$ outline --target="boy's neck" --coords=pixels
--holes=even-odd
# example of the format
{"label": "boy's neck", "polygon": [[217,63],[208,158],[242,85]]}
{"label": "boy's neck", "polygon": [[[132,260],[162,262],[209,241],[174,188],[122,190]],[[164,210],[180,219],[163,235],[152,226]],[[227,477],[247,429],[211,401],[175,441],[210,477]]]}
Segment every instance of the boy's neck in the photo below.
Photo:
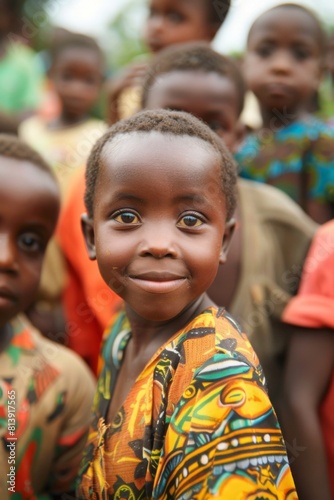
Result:
{"label": "boy's neck", "polygon": [[260,106],[262,121],[262,125],[261,130],[265,129],[270,131],[274,133],[279,130],[288,126],[300,120],[305,118],[309,113],[303,108],[289,109],[285,107],[281,109],[276,108],[274,109],[268,109]]}
{"label": "boy's neck", "polygon": [[155,350],[162,346],[180,330],[206,309],[210,307],[217,307],[215,303],[205,293],[191,304],[176,317],[166,322],[156,322],[145,319],[137,315],[135,311],[126,306],[126,311],[131,327],[132,340],[135,352],[139,355],[144,350],[151,344],[155,343]]}
{"label": "boy's neck", "polygon": [[13,331],[12,327],[9,322],[2,327],[0,327],[0,353],[4,351],[6,349],[10,342],[13,336]]}
{"label": "boy's neck", "polygon": [[73,116],[62,113],[61,115],[50,122],[48,124],[48,128],[52,130],[59,130],[73,127],[84,123],[90,119],[89,115],[85,115],[80,117],[73,117]]}

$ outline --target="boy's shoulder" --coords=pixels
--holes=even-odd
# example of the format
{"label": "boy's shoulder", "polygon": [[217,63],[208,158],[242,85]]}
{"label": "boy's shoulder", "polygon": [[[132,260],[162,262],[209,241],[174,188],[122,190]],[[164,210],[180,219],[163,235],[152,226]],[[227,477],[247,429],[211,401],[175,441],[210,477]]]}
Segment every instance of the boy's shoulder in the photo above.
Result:
{"label": "boy's shoulder", "polygon": [[242,356],[249,365],[258,368],[259,364],[258,358],[250,343],[247,335],[243,330],[241,326],[233,316],[223,307],[210,307],[204,311],[198,316],[187,326],[186,333],[187,337],[194,337],[194,332],[203,330],[203,324],[208,323],[208,325],[214,335],[214,356],[221,354],[233,358]]}
{"label": "boy's shoulder", "polygon": [[94,390],[94,379],[90,371],[81,358],[76,354],[66,347],[56,343],[44,337],[39,331],[35,329],[24,315],[19,315],[11,321],[13,332],[13,336],[9,345],[4,352],[9,358],[11,364],[19,367],[22,362],[34,373],[43,371],[54,374],[54,378],[58,380],[58,384],[63,383],[70,390],[86,384],[86,388]]}
{"label": "boy's shoulder", "polygon": [[301,142],[307,139],[315,141],[322,137],[327,137],[334,140],[334,128],[324,121],[313,115],[308,115],[307,117],[296,121],[283,127],[278,128],[274,126],[270,129],[263,129],[249,133],[245,138],[236,154],[237,161],[241,161],[246,156],[252,154],[259,154],[265,150],[272,147],[276,142],[278,146],[285,142]]}
{"label": "boy's shoulder", "polygon": [[[180,353],[181,365],[187,359],[194,369],[211,357],[218,354],[226,354],[231,357],[241,353],[247,359],[248,363],[256,367],[259,365],[259,361],[246,335],[239,324],[225,309],[212,306],[204,310],[194,318],[183,328],[174,334],[161,350],[156,360],[169,357],[169,353]],[[131,334],[130,327],[125,311],[121,310],[113,316],[111,323],[105,332],[104,341],[104,347],[102,351],[103,363],[109,363],[111,351],[116,366],[121,353],[124,349]]]}
{"label": "boy's shoulder", "polygon": [[279,226],[285,228],[288,232],[292,228],[306,235],[307,237],[312,238],[318,226],[289,196],[280,190],[273,186],[246,179],[238,179],[238,191],[242,215],[245,220],[251,218],[252,221],[256,218],[258,224],[272,227],[274,228]]}

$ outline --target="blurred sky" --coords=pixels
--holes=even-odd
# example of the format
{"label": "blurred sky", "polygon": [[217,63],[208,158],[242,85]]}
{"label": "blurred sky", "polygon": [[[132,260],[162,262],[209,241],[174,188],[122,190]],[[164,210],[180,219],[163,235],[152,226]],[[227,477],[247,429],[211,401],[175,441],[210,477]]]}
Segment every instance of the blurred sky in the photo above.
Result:
{"label": "blurred sky", "polygon": [[[51,17],[54,23],[75,31],[84,32],[98,37],[103,46],[107,23],[122,9],[125,9],[131,0],[56,0],[50,10]],[[221,52],[241,51],[244,47],[247,34],[250,25],[260,13],[273,6],[284,2],[277,0],[233,0],[232,8],[224,25],[216,37],[214,47]],[[294,3],[300,3],[314,10],[327,23],[334,26],[334,0],[294,0]],[[135,17],[129,12],[133,29],[139,31],[146,14],[145,9],[135,11]]]}

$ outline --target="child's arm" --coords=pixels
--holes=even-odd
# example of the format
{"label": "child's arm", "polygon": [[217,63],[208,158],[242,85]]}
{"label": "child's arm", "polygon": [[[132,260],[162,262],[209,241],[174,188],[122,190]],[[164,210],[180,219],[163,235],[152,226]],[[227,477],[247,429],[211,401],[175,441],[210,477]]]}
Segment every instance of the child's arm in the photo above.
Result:
{"label": "child's arm", "polygon": [[334,362],[334,332],[328,332],[317,330],[303,330],[299,329],[293,336],[290,344],[284,382],[284,394],[281,412],[284,435],[292,450],[297,445],[296,450],[300,449],[297,455],[292,451],[291,466],[300,500],[312,500],[316,499],[331,500],[328,467],[319,417],[319,407],[326,393],[332,377]]}
{"label": "child's arm", "polygon": [[333,216],[333,212],[331,207],[329,203],[320,203],[313,199],[309,199],[306,204],[305,211],[313,220],[319,224],[322,224],[330,220]]}
{"label": "child's arm", "polygon": [[304,208],[310,217],[318,223],[322,224],[328,221],[333,217],[334,195],[334,132],[323,123],[323,128],[317,131],[317,136],[311,143],[310,149],[306,153],[304,159],[307,176],[307,194]]}
{"label": "child's arm", "polygon": [[63,374],[67,381],[67,391],[65,403],[64,419],[61,432],[58,438],[57,446],[55,448],[53,466],[50,472],[46,492],[53,498],[57,498],[57,494],[61,498],[66,498],[66,494],[71,494],[75,489],[75,482],[78,472],[91,420],[91,409],[95,387],[95,382],[88,369],[80,358],[69,353],[66,373]]}
{"label": "child's arm", "polygon": [[122,92],[126,89],[131,87],[140,86],[142,82],[143,78],[146,73],[147,69],[147,64],[143,63],[138,63],[129,66],[125,70],[122,75],[112,81],[107,91],[107,122],[111,125],[115,123],[121,119],[119,107],[119,103]]}

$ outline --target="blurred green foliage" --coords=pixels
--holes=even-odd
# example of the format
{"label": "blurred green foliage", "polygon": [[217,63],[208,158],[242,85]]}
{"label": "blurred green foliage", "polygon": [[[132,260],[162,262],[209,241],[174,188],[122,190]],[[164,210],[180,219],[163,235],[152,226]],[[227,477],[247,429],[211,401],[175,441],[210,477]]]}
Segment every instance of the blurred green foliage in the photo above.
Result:
{"label": "blurred green foliage", "polygon": [[113,72],[117,72],[120,68],[124,67],[136,59],[147,54],[148,50],[142,39],[142,32],[146,17],[146,10],[147,0],[130,0],[124,7],[113,19],[108,27],[107,65]]}

